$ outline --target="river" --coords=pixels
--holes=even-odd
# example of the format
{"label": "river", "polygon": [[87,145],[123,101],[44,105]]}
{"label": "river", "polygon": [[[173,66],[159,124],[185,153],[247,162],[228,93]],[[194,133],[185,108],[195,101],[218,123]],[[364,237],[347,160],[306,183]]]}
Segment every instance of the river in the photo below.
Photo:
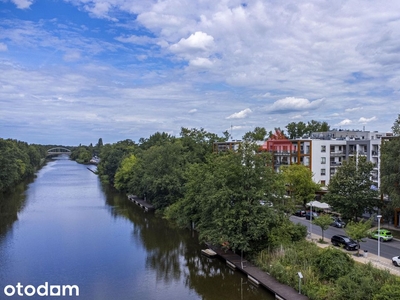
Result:
{"label": "river", "polygon": [[177,228],[152,213],[146,213],[139,207],[129,202],[125,196],[100,183],[99,178],[84,166],[61,156],[49,162],[38,172],[34,180],[17,186],[13,192],[0,197],[0,299],[47,299],[60,298],[93,300],[130,299],[174,299],[274,299],[273,295],[261,287],[254,287],[241,272],[229,269],[221,260],[204,257],[200,252],[202,248],[195,233]]}

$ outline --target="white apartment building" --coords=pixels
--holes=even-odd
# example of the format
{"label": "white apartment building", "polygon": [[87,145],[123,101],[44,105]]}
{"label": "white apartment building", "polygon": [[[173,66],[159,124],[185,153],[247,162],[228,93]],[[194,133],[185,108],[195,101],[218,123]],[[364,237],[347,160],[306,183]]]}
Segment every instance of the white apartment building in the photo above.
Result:
{"label": "white apartment building", "polygon": [[364,131],[336,130],[325,132],[317,132],[308,137],[292,140],[267,140],[265,148],[274,154],[274,166],[277,171],[281,165],[286,165],[295,163],[299,163],[310,167],[313,174],[313,180],[323,186],[329,185],[330,179],[341,165],[343,161],[352,156],[366,156],[368,160],[374,163],[374,168],[371,177],[376,187],[379,188],[380,182],[379,172],[380,164],[380,146],[382,137],[390,136],[390,133],[384,133]]}
{"label": "white apartment building", "polygon": [[[380,148],[382,137],[392,136],[392,133],[385,133],[374,131],[334,130],[325,132],[316,132],[311,134],[311,136],[298,139],[288,139],[279,132],[274,136],[263,143],[259,143],[261,151],[267,151],[273,154],[274,167],[277,172],[282,165],[298,164],[302,164],[309,167],[313,174],[313,181],[327,187],[331,178],[342,164],[342,162],[350,157],[366,156],[367,160],[374,163],[374,168],[371,174],[371,178],[377,188],[380,186],[380,178],[379,174],[380,166]],[[216,152],[231,150],[236,151],[242,141],[232,141],[228,142],[214,142],[213,151]]]}
{"label": "white apartment building", "polygon": [[367,160],[374,163],[374,168],[371,174],[371,178],[377,188],[380,186],[380,178],[379,174],[380,164],[380,152],[381,138],[391,134],[385,133],[362,131],[343,131],[332,131],[312,134],[311,139],[313,147],[312,158],[311,157],[312,164],[311,169],[313,173],[313,180],[322,185],[328,185],[330,180],[344,160],[350,157],[366,156]]}

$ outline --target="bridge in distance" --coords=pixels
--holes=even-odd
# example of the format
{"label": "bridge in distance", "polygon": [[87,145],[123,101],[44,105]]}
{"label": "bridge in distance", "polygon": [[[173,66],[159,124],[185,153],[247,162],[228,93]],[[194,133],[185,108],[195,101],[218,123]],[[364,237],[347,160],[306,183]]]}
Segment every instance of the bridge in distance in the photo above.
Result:
{"label": "bridge in distance", "polygon": [[48,150],[47,151],[47,157],[55,156],[60,155],[68,155],[68,157],[71,153],[71,150],[68,149],[64,147],[55,147]]}

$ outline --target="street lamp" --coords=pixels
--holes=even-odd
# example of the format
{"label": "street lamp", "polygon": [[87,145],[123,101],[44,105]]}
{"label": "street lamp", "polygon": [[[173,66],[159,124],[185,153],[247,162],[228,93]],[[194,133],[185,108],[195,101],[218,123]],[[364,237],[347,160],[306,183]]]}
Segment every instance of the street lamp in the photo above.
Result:
{"label": "street lamp", "polygon": [[378,263],[380,260],[380,222],[382,215],[377,215],[378,221]]}
{"label": "street lamp", "polygon": [[312,206],[313,202],[311,200],[310,205],[310,232],[309,230],[310,234],[310,240],[312,240],[312,223],[313,215]]}
{"label": "street lamp", "polygon": [[299,280],[299,294],[301,294],[301,280],[303,277],[302,273],[300,272],[298,272]]}

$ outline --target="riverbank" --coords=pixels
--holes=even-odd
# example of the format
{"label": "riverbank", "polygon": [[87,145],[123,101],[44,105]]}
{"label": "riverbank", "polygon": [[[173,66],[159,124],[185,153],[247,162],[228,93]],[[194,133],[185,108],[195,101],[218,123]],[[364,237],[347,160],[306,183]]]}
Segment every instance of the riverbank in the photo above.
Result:
{"label": "riverbank", "polygon": [[273,277],[248,261],[244,260],[238,255],[229,250],[227,251],[222,250],[216,247],[211,247],[213,251],[215,251],[219,257],[225,261],[229,267],[236,269],[247,275],[248,281],[257,286],[261,285],[275,295],[275,299],[288,300],[294,299],[299,300],[305,300],[309,298],[301,294],[293,288],[289,286],[283,284],[279,282]]}

